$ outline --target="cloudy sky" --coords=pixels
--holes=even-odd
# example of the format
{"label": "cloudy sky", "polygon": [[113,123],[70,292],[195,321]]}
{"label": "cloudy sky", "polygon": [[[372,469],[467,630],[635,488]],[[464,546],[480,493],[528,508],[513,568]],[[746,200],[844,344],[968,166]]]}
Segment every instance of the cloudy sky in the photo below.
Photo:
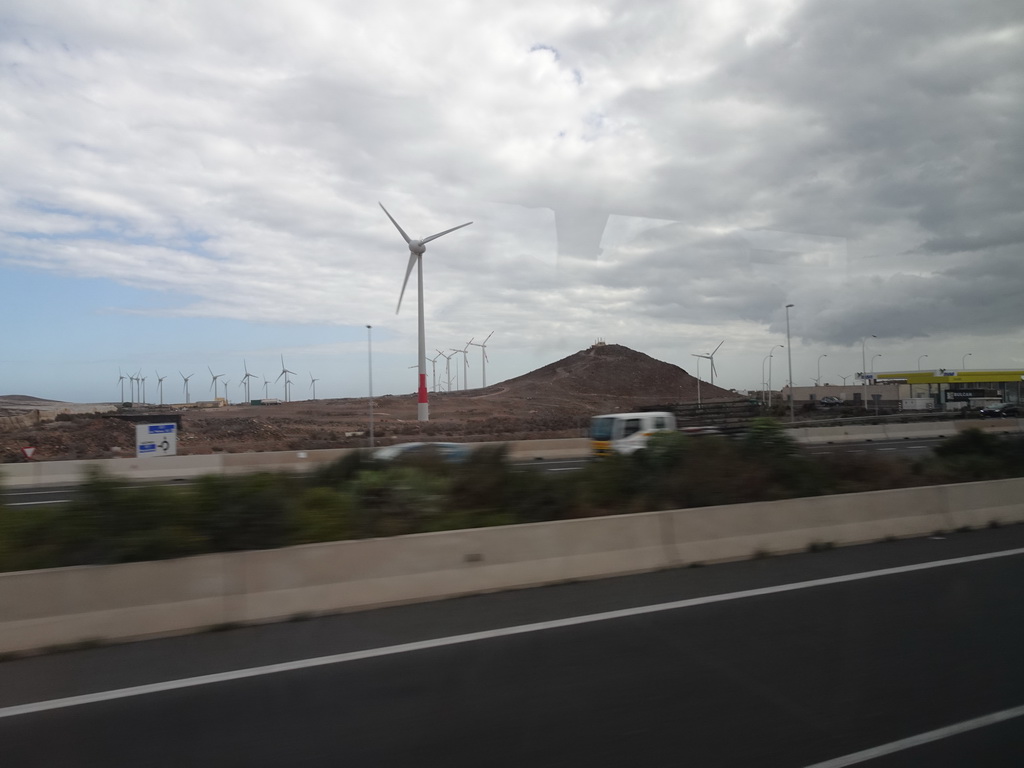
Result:
{"label": "cloudy sky", "polygon": [[[489,335],[487,381],[509,379],[605,339],[696,371],[696,357],[718,346],[716,384],[742,389],[760,389],[766,354],[786,340],[786,303],[790,309],[794,383],[851,380],[865,355],[876,371],[942,367],[1024,368],[1024,9],[1018,0],[813,2],[550,2],[272,1],[3,0],[0,9],[0,321],[0,391],[85,402],[118,400],[118,370],[148,376],[147,399],[157,401],[156,373],[166,378],[164,401],[182,400],[182,375],[194,374],[191,399],[210,398],[210,372],[225,374],[231,399],[242,399],[243,364],[258,377],[252,392],[282,398],[281,359],[295,373],[292,399],[308,398],[313,376],[318,398],[366,395],[367,327],[372,324],[375,392],[408,393],[416,388],[416,277],[395,315],[409,252],[378,202],[415,238],[474,222],[429,244],[424,261],[428,350],[456,348]],[[481,383],[480,349],[470,346],[469,386]],[[785,382],[784,351],[774,351],[774,384]]]}

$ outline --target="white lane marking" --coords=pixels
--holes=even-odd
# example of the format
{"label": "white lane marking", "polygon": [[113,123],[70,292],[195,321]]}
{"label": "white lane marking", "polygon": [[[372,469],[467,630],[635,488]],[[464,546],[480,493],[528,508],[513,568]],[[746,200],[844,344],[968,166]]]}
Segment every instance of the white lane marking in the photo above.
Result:
{"label": "white lane marking", "polygon": [[898,450],[895,448],[878,448],[877,451],[893,451]]}
{"label": "white lane marking", "polygon": [[12,507],[38,505],[47,505],[68,503],[72,500],[68,499],[55,499],[57,500],[43,501],[15,502],[6,504],[5,506]]}
{"label": "white lane marking", "polygon": [[932,742],[1019,717],[1024,715],[1024,706],[1019,706],[920,734],[900,740],[812,765],[805,768],[843,768]]}
{"label": "white lane marking", "polygon": [[186,678],[0,708],[0,718],[10,717],[63,708],[242,679],[438,648],[530,633],[620,619],[736,600],[794,591],[1020,555],[1024,554],[1024,547],[1008,550],[805,581],[598,613],[394,645]]}

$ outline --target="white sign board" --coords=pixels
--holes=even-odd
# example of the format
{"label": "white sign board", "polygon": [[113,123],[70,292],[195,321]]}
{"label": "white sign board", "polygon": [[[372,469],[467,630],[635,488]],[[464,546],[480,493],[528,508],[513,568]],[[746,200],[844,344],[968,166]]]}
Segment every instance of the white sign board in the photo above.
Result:
{"label": "white sign board", "polygon": [[176,424],[170,423],[168,424],[145,424],[136,426],[136,457],[159,456],[171,456],[176,455]]}

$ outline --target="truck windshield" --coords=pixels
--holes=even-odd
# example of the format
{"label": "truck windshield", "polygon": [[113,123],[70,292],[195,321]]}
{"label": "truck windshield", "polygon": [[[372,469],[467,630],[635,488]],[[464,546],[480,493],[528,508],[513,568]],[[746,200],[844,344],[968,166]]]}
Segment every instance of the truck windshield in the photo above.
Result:
{"label": "truck windshield", "polygon": [[592,440],[610,440],[612,437],[615,419],[606,417],[592,419],[590,435]]}

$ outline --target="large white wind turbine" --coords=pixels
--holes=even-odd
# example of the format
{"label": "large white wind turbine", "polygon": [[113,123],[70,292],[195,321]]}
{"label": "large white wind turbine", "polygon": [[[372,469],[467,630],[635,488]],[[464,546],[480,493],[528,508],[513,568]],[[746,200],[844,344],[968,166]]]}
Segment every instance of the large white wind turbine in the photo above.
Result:
{"label": "large white wind turbine", "polygon": [[483,343],[476,343],[471,339],[466,346],[471,345],[480,347],[482,352],[482,384],[485,389],[486,387],[486,363],[488,359],[486,351],[486,345],[494,332],[493,330],[485,339]]}
{"label": "large white wind turbine", "polygon": [[418,307],[418,420],[427,421],[429,417],[428,393],[426,383],[426,357],[422,257],[425,251],[425,246],[428,242],[473,223],[469,222],[421,239],[411,239],[381,203],[379,203],[382,209],[399,232],[409,247],[410,255],[406,273],[396,310],[398,314],[407,284],[414,265],[417,267]]}

